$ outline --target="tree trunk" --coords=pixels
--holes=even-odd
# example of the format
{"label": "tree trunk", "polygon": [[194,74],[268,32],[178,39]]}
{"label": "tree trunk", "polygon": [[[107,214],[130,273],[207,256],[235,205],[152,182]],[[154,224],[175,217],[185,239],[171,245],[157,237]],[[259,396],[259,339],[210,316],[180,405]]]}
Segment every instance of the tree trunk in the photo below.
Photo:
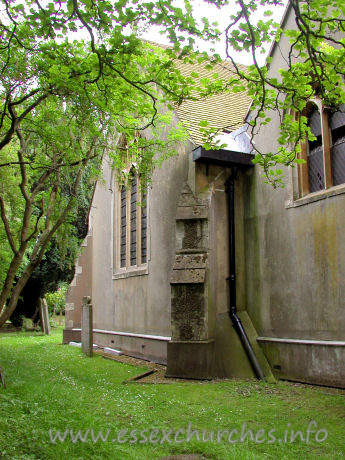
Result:
{"label": "tree trunk", "polygon": [[4,284],[2,291],[0,295],[0,328],[4,322],[1,322],[2,315],[5,308],[5,304],[10,294],[13,284],[16,275],[24,256],[25,248],[22,252],[21,249],[13,258],[10,265]]}
{"label": "tree trunk", "polygon": [[[13,288],[8,304],[4,306],[0,316],[0,327],[8,320],[14,311],[17,305],[18,299],[20,295],[22,290],[26,284],[32,274],[34,270],[40,263],[44,254],[46,247],[54,234],[58,228],[62,223],[63,219],[59,219],[58,221],[51,230],[46,230],[37,241],[30,258],[30,261],[25,269],[22,274],[17,283]],[[67,206],[60,218],[67,212]],[[14,273],[12,283],[14,279],[15,275]],[[5,298],[4,303],[6,302],[7,298]],[[21,260],[23,259],[23,254]]]}
{"label": "tree trunk", "polygon": [[[5,303],[9,296],[17,270],[23,258],[24,254],[22,254],[12,272],[12,286],[7,290],[7,294],[6,296],[3,289],[0,298],[2,301],[1,306],[3,306],[0,316],[0,327],[8,320],[16,308],[18,300],[22,290],[36,267],[38,266],[42,259],[46,248],[49,242],[57,230],[64,221],[73,204],[73,199],[72,197],[64,209],[56,222],[51,229],[46,229],[37,241],[31,255],[29,263],[22,274],[17,283],[13,288],[9,301],[6,306]],[[74,185],[77,190],[77,188],[80,180],[81,172],[79,173]],[[13,260],[17,257],[15,256]]]}
{"label": "tree trunk", "polygon": [[[50,197],[51,201],[46,214],[46,228],[37,240],[30,257],[30,261],[15,286],[13,288],[13,283],[18,269],[23,259],[27,245],[27,241],[26,237],[28,228],[27,216],[23,218],[22,241],[20,249],[13,257],[0,297],[0,327],[8,320],[16,308],[18,300],[22,290],[35,269],[41,261],[45,252],[47,245],[55,233],[65,220],[73,205],[83,171],[88,161],[82,163],[75,179],[71,193],[71,197],[54,224],[50,228],[50,220],[53,204],[56,205],[52,199],[52,194]],[[25,214],[28,214],[31,209],[31,200],[25,210]],[[87,156],[91,156],[91,148]],[[54,199],[56,196],[56,190],[54,190]],[[34,233],[28,238],[31,239]],[[8,303],[6,303],[9,297]]]}
{"label": "tree trunk", "polygon": [[4,308],[0,316],[0,327],[8,320],[14,311],[17,305],[18,299],[21,293],[21,292],[36,266],[39,264],[40,260],[36,263],[30,262],[20,278],[17,283],[14,287],[9,301],[7,305]]}

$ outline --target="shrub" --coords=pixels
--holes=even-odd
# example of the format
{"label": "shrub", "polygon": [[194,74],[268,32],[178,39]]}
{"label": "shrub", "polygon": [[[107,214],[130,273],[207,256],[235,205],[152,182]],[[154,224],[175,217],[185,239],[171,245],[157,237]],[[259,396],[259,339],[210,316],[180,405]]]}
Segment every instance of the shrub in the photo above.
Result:
{"label": "shrub", "polygon": [[56,292],[48,293],[44,296],[47,302],[49,314],[52,315],[53,313],[58,314],[64,311],[65,307],[65,299],[68,286],[66,283],[62,283]]}

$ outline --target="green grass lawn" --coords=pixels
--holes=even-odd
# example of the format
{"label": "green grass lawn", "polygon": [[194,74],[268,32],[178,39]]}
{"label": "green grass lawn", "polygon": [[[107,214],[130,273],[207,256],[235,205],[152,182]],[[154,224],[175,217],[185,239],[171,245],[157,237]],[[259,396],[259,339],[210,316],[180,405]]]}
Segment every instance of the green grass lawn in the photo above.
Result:
{"label": "green grass lawn", "polygon": [[[0,459],[20,460],[29,459],[157,459],[170,455],[197,454],[208,459],[341,459],[345,457],[345,392],[281,382],[275,385],[252,381],[184,382],[173,384],[123,384],[123,381],[140,373],[145,369],[106,360],[99,356],[92,358],[84,357],[79,348],[61,345],[61,328],[48,337],[33,333],[0,334],[0,365],[5,369],[7,389],[0,388]],[[50,441],[49,428],[54,436],[57,430],[73,429],[74,435],[79,430],[93,429],[96,435],[100,429],[104,435],[110,430],[107,442],[92,442],[90,431],[86,442],[73,442],[68,435],[64,443],[57,440],[55,444]],[[309,444],[298,439],[290,443],[291,429],[302,431],[305,437],[309,421],[317,422],[317,429],[326,429],[329,437],[323,442],[316,442],[314,433],[310,435]],[[249,440],[250,432],[244,442],[229,443],[226,432],[220,441],[216,443],[217,431],[238,429],[239,433],[233,432],[231,439],[235,440],[240,437],[243,422],[247,423],[244,431],[251,430],[261,443]],[[193,430],[205,431],[206,437],[213,431],[214,441],[198,441],[195,436],[186,442],[188,423]],[[162,443],[162,430],[173,433]],[[278,441],[268,443],[268,432],[273,429],[271,433]],[[179,433],[175,443],[173,438],[179,428],[186,431]],[[143,442],[150,434],[155,443]],[[323,439],[324,433],[320,432],[318,438]],[[289,442],[284,443],[284,434]],[[152,435],[153,428],[159,430]]]}

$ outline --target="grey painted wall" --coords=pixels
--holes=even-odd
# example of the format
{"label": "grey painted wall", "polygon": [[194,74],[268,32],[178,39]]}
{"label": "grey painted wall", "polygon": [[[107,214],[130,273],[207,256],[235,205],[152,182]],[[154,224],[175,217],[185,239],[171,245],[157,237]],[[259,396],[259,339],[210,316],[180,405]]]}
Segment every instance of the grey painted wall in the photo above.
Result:
{"label": "grey painted wall", "polygon": [[[111,331],[154,336],[171,337],[170,308],[170,279],[175,252],[175,221],[177,204],[182,186],[187,177],[188,169],[188,153],[192,149],[192,144],[186,146],[178,145],[178,155],[167,160],[161,167],[154,172],[152,185],[149,191],[148,206],[148,236],[150,240],[148,258],[148,273],[115,280],[113,263],[116,246],[114,242],[114,204],[115,184],[111,168],[107,159],[103,161],[104,181],[97,184],[92,205],[90,220],[92,231],[92,300],[94,311],[94,330]],[[118,347],[136,356],[141,356],[162,362],[166,361],[166,341],[149,340],[144,337],[129,337],[114,334],[97,332],[94,339],[101,345]]]}
{"label": "grey painted wall", "polygon": [[[345,251],[345,186],[341,185],[330,189],[312,194],[299,201],[296,188],[298,169],[285,168],[286,189],[274,190],[264,183],[258,167],[248,173],[244,183],[244,233],[245,241],[247,310],[260,336],[303,339],[345,340]],[[344,370],[345,346],[307,345],[296,345],[265,342],[264,349],[277,375],[286,378],[326,384],[345,385],[345,374]],[[279,130],[279,119],[273,115],[273,123],[262,127],[255,139],[256,145],[262,152],[274,151]],[[271,74],[275,74],[279,68],[284,66],[283,56],[287,51],[287,42],[284,38],[274,52],[271,67]],[[287,20],[287,27],[294,27],[291,15]]]}

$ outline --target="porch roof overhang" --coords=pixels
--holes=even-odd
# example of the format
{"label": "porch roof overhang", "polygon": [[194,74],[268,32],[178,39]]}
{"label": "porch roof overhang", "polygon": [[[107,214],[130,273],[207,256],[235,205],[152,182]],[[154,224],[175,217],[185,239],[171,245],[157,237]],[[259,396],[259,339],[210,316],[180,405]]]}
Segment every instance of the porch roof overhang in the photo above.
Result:
{"label": "porch roof overhang", "polygon": [[193,150],[193,161],[201,163],[217,165],[225,167],[238,167],[244,169],[250,168],[255,165],[251,162],[254,158],[254,154],[237,151],[223,149],[215,150],[207,150],[200,146]]}

